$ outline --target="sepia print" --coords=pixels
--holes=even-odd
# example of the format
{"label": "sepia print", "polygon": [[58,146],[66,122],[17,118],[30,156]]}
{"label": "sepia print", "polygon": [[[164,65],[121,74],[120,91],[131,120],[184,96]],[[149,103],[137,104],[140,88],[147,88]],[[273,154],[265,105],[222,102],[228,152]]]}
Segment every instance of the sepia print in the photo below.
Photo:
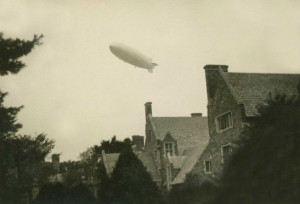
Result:
{"label": "sepia print", "polygon": [[300,202],[300,46],[300,2],[296,0],[249,0],[245,1],[229,0],[220,1],[202,0],[153,0],[147,1],[123,0],[0,0],[0,203],[19,204],[69,203],[106,204],[253,204],[262,203],[291,204]]}

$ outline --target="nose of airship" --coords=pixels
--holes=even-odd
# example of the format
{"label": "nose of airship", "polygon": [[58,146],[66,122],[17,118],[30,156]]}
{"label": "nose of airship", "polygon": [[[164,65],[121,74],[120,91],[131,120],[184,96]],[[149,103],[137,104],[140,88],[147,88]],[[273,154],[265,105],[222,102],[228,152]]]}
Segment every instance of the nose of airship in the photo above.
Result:
{"label": "nose of airship", "polygon": [[110,51],[113,52],[115,48],[115,46],[111,44],[109,47]]}
{"label": "nose of airship", "polygon": [[115,50],[119,49],[120,45],[118,43],[114,42],[112,43],[111,43],[109,47],[111,51],[117,51]]}

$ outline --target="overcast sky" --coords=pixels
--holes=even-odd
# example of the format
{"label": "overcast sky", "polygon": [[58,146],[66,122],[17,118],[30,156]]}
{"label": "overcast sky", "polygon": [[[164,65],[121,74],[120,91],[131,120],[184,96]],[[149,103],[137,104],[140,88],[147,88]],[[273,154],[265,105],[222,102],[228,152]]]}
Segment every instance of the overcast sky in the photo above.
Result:
{"label": "overcast sky", "polygon": [[[202,112],[205,116],[207,102],[204,68],[205,64],[227,64],[232,72],[300,73],[300,0],[247,0],[243,1],[235,0],[151,0],[147,1],[135,0],[22,0],[0,0],[0,27],[5,37],[32,39],[34,34],[44,34],[43,45],[37,47],[24,60],[28,66],[16,75],[11,75],[0,78],[0,90],[10,92],[6,99],[6,105],[25,106],[18,116],[19,121],[23,124],[22,134],[45,133],[57,142],[53,153],[62,153],[62,160],[77,159],[80,153],[104,139],[109,139],[115,134],[120,140],[136,134],[144,135],[145,122],[144,103],[152,100],[153,116],[188,116],[193,112]],[[152,75],[143,69],[136,68],[119,60],[109,50],[110,42],[119,42],[129,45],[150,57],[159,64]]]}

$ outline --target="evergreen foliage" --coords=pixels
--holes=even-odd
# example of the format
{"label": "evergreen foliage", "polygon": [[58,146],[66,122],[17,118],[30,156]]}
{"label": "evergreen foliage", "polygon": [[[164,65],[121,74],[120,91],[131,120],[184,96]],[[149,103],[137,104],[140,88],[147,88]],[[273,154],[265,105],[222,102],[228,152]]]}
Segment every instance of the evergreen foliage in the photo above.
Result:
{"label": "evergreen foliage", "polygon": [[3,33],[0,33],[0,75],[4,76],[10,73],[15,74],[19,72],[25,65],[20,59],[21,57],[25,56],[30,53],[35,46],[41,44],[40,41],[42,37],[43,39],[43,35],[38,36],[34,34],[33,40],[22,40],[18,38],[17,39],[13,39],[9,38],[5,39],[3,36]]}
{"label": "evergreen foliage", "polygon": [[[107,153],[121,153],[122,151],[130,149],[132,144],[131,140],[128,138],[127,138],[122,141],[117,140],[116,137],[117,136],[113,136],[111,140],[111,141],[106,140],[108,141],[103,140],[99,148],[101,148],[101,151],[104,150],[106,154]],[[94,149],[98,147],[94,146]]]}
{"label": "evergreen foliage", "polygon": [[220,190],[216,203],[275,203],[300,203],[300,108],[300,102],[299,98],[288,98],[283,95],[278,95],[273,98],[271,96],[266,105],[259,107],[259,115],[244,133],[243,140],[239,143],[240,147],[233,156],[228,166],[224,169],[224,173]]}
{"label": "evergreen foliage", "polygon": [[178,187],[174,186],[168,196],[168,203],[171,204],[207,204],[211,202],[214,198],[217,188],[213,183],[207,182],[202,183],[201,185],[193,183],[186,182],[183,184],[178,186]]}
{"label": "evergreen foliage", "polygon": [[16,133],[22,126],[21,124],[16,122],[17,121],[16,117],[19,112],[23,107],[24,106],[16,107],[6,107],[3,105],[4,99],[7,94],[8,93],[2,93],[0,90],[0,138],[2,138],[7,136],[10,134]]}
{"label": "evergreen foliage", "polygon": [[[101,145],[95,145],[91,147],[90,147],[85,151],[81,153],[80,154],[80,160],[81,158],[80,165],[81,165],[84,172],[83,174],[87,180],[93,180],[93,182],[97,182],[97,184],[100,180],[105,179],[105,171],[103,171],[103,168],[98,161],[100,161],[102,152],[103,151],[106,153],[120,153],[124,151],[129,150],[131,149],[132,141],[128,138],[124,139],[123,141],[117,140],[116,136],[113,136],[111,140],[102,140],[100,144]],[[76,177],[70,177],[67,179],[71,179]],[[71,180],[68,181],[72,182]]]}
{"label": "evergreen foliage", "polygon": [[[32,184],[33,178],[39,176],[41,164],[44,160],[46,156],[54,146],[54,141],[47,138],[45,134],[39,134],[34,137],[27,135],[17,135],[18,130],[23,126],[19,123],[17,123],[17,115],[24,106],[16,107],[8,107],[4,106],[4,99],[7,94],[0,91],[0,203],[18,203],[18,196],[28,190]],[[19,72],[25,65],[20,58],[29,54],[36,45],[39,45],[42,35],[38,36],[34,35],[34,39],[30,41],[8,38],[6,40],[0,32],[0,77],[10,73],[15,74]]]}
{"label": "evergreen foliage", "polygon": [[64,185],[60,183],[55,183],[57,184],[47,184],[42,187],[39,194],[38,195],[34,202],[34,204],[93,204],[95,203],[95,199],[89,189],[85,185],[81,184],[71,188],[69,188]]}
{"label": "evergreen foliage", "polygon": [[159,192],[158,188],[145,168],[140,160],[136,156],[132,151],[128,150],[121,153],[116,165],[111,178],[108,182],[106,190],[105,195],[102,195],[102,199],[106,203],[133,204],[151,204],[155,203],[157,204],[161,203],[161,196]]}

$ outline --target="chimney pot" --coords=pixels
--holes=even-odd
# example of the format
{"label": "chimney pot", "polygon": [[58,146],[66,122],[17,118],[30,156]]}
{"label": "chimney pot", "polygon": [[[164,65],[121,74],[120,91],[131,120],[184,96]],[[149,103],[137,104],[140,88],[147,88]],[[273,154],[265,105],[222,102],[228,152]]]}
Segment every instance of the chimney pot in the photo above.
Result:
{"label": "chimney pot", "polygon": [[144,146],[144,136],[137,135],[133,135],[132,138],[133,145],[137,146],[136,147],[137,152],[138,151],[142,151]]}
{"label": "chimney pot", "polygon": [[202,117],[202,113],[193,113],[192,112],[191,117]]}

